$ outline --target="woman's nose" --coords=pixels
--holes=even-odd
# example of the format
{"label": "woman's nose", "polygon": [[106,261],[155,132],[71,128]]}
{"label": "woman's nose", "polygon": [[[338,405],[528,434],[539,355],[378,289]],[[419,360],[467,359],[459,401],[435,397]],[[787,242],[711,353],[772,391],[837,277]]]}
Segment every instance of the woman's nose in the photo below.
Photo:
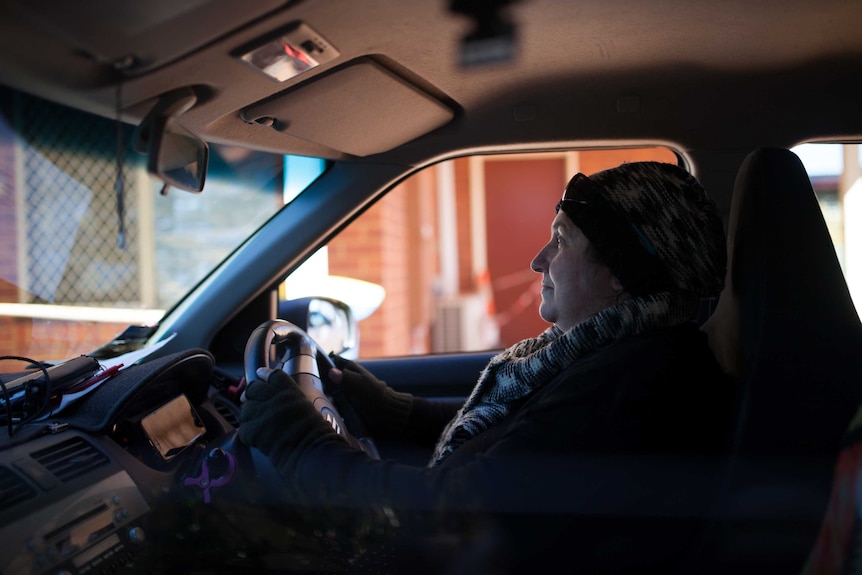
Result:
{"label": "woman's nose", "polygon": [[546,246],[545,245],[536,255],[532,260],[530,264],[531,269],[535,272],[540,273],[544,273],[544,267],[545,259],[544,255]]}

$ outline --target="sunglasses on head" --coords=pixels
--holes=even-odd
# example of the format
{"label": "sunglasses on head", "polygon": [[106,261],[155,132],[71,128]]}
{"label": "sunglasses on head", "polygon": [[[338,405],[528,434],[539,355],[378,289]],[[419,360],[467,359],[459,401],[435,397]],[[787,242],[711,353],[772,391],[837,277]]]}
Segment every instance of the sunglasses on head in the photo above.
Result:
{"label": "sunglasses on head", "polygon": [[578,173],[569,180],[564,190],[563,197],[555,208],[557,212],[565,206],[566,213],[577,213],[581,207],[592,206],[597,215],[602,215],[606,223],[613,222],[631,230],[642,248],[651,256],[655,256],[657,252],[639,226],[631,222],[622,214],[613,208],[600,188],[589,177],[582,173]]}

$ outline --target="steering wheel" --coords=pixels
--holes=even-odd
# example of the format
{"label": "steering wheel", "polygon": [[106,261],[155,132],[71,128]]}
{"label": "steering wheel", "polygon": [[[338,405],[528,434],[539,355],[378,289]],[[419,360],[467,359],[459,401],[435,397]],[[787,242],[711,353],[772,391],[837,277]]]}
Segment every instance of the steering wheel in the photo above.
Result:
{"label": "steering wheel", "polygon": [[[205,526],[185,533],[183,541],[198,542],[215,550],[196,560],[218,572],[251,549],[264,549],[273,556],[283,557],[295,555],[305,561],[322,561],[321,571],[329,572],[335,564],[342,570],[341,558],[331,556],[332,539],[322,539],[313,531],[323,524],[329,529],[328,517],[308,508],[307,502],[293,490],[285,489],[284,481],[270,459],[261,451],[240,441],[236,428],[203,446],[178,468],[178,487],[181,499],[189,505],[181,508],[185,524]],[[365,435],[361,420],[328,379],[328,371],[334,365],[331,359],[304,330],[285,320],[272,320],[259,325],[248,338],[244,355],[244,374],[247,381],[255,381],[257,368],[282,369],[296,381],[305,396],[330,426],[353,446],[378,460],[379,456],[373,440]],[[171,525],[176,521],[176,507],[172,504],[162,520]],[[257,571],[256,553],[251,553],[243,571]],[[159,566],[167,555],[157,553],[150,558]],[[282,537],[282,525],[289,525],[292,532],[291,538]],[[165,540],[165,545],[175,544],[178,540],[172,537]],[[281,509],[283,513],[273,514],[271,509]]]}
{"label": "steering wheel", "polygon": [[[257,379],[257,369],[261,367],[283,370],[295,380],[303,393],[333,430],[355,447],[362,450],[375,459],[380,458],[373,440],[364,434],[364,427],[359,417],[337,391],[328,390],[320,375],[321,364],[328,379],[328,370],[335,366],[327,353],[302,329],[288,321],[277,319],[264,322],[252,332],[247,342],[244,355],[244,373],[247,383]],[[336,402],[341,409],[336,408]]]}

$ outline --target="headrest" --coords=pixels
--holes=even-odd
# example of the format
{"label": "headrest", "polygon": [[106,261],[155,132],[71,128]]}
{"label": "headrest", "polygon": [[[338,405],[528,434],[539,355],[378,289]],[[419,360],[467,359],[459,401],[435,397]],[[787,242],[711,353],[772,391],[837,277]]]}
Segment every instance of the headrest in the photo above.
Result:
{"label": "headrest", "polygon": [[[815,419],[810,421],[812,433],[797,438],[815,448],[840,436],[860,400],[862,381],[862,326],[852,301],[833,244],[804,166],[796,155],[787,149],[763,148],[752,152],[741,165],[735,185],[728,228],[728,278],[715,312],[704,327],[717,358],[729,373],[739,376],[750,389],[752,404],[757,410],[771,402],[770,413],[779,410],[784,403],[808,404],[807,410],[785,413],[786,420],[757,421],[764,426],[799,427],[794,418],[804,412]],[[765,432],[763,440],[779,437],[781,431]]]}

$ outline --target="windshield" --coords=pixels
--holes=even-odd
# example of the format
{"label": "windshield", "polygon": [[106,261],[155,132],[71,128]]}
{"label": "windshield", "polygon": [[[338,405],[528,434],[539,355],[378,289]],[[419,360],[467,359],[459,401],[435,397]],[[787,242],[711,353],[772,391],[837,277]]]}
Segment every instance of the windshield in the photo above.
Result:
{"label": "windshield", "polygon": [[110,341],[129,326],[152,325],[270,217],[323,171],[323,160],[277,155],[234,147],[211,145],[206,187],[200,196],[169,188],[162,193],[162,184],[147,174],[145,157],[132,148],[134,128],[0,87],[0,335],[0,355],[18,355],[46,360],[63,359],[90,352]]}

